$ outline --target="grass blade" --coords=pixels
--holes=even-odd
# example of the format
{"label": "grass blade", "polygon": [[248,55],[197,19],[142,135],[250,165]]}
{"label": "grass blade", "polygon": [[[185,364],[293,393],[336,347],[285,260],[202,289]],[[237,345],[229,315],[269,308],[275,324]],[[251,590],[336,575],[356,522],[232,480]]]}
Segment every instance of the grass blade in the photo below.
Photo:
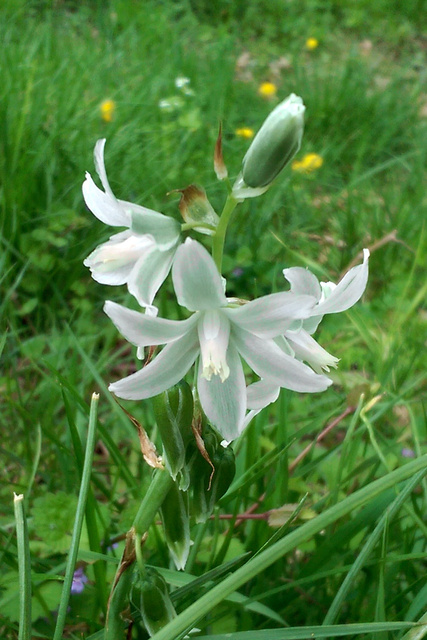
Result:
{"label": "grass blade", "polygon": [[14,507],[16,523],[18,556],[19,576],[19,636],[19,640],[31,640],[31,600],[32,596],[31,591],[31,567],[29,545],[28,532],[24,506],[24,494],[14,495]]}
{"label": "grass blade", "polygon": [[74,569],[77,557],[83,523],[90,480],[91,476],[93,456],[96,439],[97,406],[98,406],[99,395],[95,393],[92,396],[89,418],[89,425],[82,479],[74,526],[67,563],[56,625],[53,640],[60,640],[62,637],[70,594],[72,583]]}
{"label": "grass blade", "polygon": [[427,454],[374,481],[327,510],[316,518],[306,523],[277,542],[256,557],[250,560],[242,567],[200,598],[168,624],[154,636],[155,640],[175,640],[181,633],[194,626],[198,621],[243,584],[270,566],[284,555],[345,515],[368,503],[371,499],[406,479],[421,470],[427,471]]}
{"label": "grass blade", "polygon": [[[386,622],[382,623],[360,623],[329,626],[290,627],[285,629],[274,629],[232,633],[198,637],[198,640],[302,640],[309,639],[363,634],[396,631],[408,628],[409,625],[414,625],[414,623],[400,622]],[[418,640],[423,636],[408,636],[407,640]],[[427,632],[427,624],[422,628]],[[410,633],[415,632],[415,628],[411,628]],[[420,627],[416,627],[417,632]]]}
{"label": "grass blade", "polygon": [[387,521],[391,521],[398,512],[409,495],[417,484],[421,481],[425,474],[425,471],[421,471],[409,481],[399,495],[382,516],[378,524],[368,539],[356,560],[348,573],[336,595],[323,622],[324,625],[332,625],[337,618],[341,606],[351,587],[373,549],[380,538]]}

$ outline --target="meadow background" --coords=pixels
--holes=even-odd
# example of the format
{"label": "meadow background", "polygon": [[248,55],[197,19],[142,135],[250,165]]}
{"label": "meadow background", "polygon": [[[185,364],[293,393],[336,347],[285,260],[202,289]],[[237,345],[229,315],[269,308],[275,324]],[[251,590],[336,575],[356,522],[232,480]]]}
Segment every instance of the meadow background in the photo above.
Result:
{"label": "meadow background", "polygon": [[[326,318],[321,327],[321,345],[341,359],[332,389],[316,397],[283,392],[276,404],[261,413],[235,445],[238,465],[236,480],[211,521],[192,527],[193,547],[185,574],[219,580],[270,541],[287,534],[377,478],[381,478],[427,451],[426,392],[427,257],[425,172],[427,149],[427,16],[423,0],[278,0],[72,1],[2,0],[0,11],[0,400],[1,404],[0,531],[0,638],[18,638],[18,572],[12,492],[25,494],[32,553],[34,637],[51,638],[75,510],[91,392],[100,391],[99,426],[92,481],[94,514],[81,541],[79,563],[90,580],[71,600],[66,629],[68,638],[87,638],[101,630],[107,595],[124,539],[152,473],[142,460],[134,427],[108,394],[107,385],[137,367],[134,350],[123,341],[101,309],[106,297],[137,308],[123,287],[107,288],[95,283],[81,261],[113,232],[87,212],[80,192],[85,170],[94,173],[92,153],[97,138],[106,137],[106,167],[115,195],[179,218],[178,197],[167,193],[194,183],[204,186],[213,205],[220,208],[225,194],[213,171],[213,146],[222,120],[224,153],[230,174],[236,176],[250,140],[235,132],[244,127],[256,130],[276,103],[292,92],[302,96],[307,107],[305,135],[297,160],[316,152],[324,163],[312,172],[287,168],[267,194],[239,206],[228,233],[224,269],[231,295],[250,298],[283,289],[283,267],[308,265],[322,280],[337,280],[367,246],[371,249],[370,280],[364,299],[347,313]],[[378,532],[375,527],[396,494],[392,489],[315,535],[241,587],[241,598],[222,604],[198,623],[202,637],[254,630],[256,639],[273,637],[267,629],[313,625],[364,623],[356,638],[372,632],[371,622],[417,621],[426,611],[427,485],[422,482]],[[148,563],[165,569],[179,611],[207,588],[203,579],[191,587],[170,565],[160,527],[153,526],[145,550]],[[282,506],[277,530],[265,517],[228,523],[219,514],[265,513]],[[125,403],[155,439],[151,404]],[[170,282],[160,304],[161,316],[177,314]],[[277,96],[263,97],[258,89],[264,81],[276,84]],[[391,626],[375,632],[377,640],[401,637]],[[306,498],[294,522],[285,524],[285,514]],[[102,117],[101,103],[114,100],[111,122]],[[298,456],[335,420],[334,426],[299,461]],[[174,85],[180,75],[190,78],[189,93]],[[147,638],[142,628],[134,628],[134,637]]]}

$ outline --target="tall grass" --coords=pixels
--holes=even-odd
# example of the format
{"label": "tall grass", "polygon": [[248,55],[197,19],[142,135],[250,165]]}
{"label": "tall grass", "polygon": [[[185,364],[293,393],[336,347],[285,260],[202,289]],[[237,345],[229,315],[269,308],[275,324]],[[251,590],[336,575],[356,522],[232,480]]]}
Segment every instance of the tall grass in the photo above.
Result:
{"label": "tall grass", "polygon": [[[398,503],[392,472],[406,483],[406,456],[421,457],[426,445],[425,392],[426,244],[425,215],[426,119],[420,115],[426,94],[420,33],[424,19],[418,2],[382,3],[289,2],[285,11],[281,2],[213,3],[46,2],[7,0],[0,10],[0,254],[1,452],[4,460],[1,484],[0,637],[18,638],[18,571],[12,492],[25,494],[32,562],[33,636],[52,637],[75,513],[91,393],[100,390],[98,432],[89,502],[93,510],[83,529],[78,559],[90,579],[82,596],[72,595],[65,628],[70,638],[88,637],[102,629],[106,598],[129,527],[150,480],[133,426],[105,389],[109,381],[135,369],[135,357],[100,312],[106,292],[91,280],[81,261],[110,233],[85,210],[80,191],[85,169],[94,174],[92,151],[97,138],[107,137],[106,164],[112,187],[117,196],[178,217],[177,197],[166,193],[194,182],[204,186],[214,207],[222,196],[213,172],[212,154],[220,119],[223,123],[225,160],[233,177],[249,143],[234,134],[238,126],[258,127],[273,105],[256,93],[261,80],[275,79],[280,99],[293,91],[303,96],[308,111],[302,153],[317,152],[325,162],[315,174],[298,174],[289,170],[264,197],[245,202],[236,212],[224,262],[230,293],[250,298],[284,288],[282,268],[293,265],[310,266],[322,280],[336,280],[365,245],[372,249],[370,282],[364,302],[343,317],[324,319],[321,344],[342,359],[331,390],[315,399],[283,392],[277,405],[258,416],[235,446],[238,470],[234,484],[207,525],[193,525],[189,569],[182,574],[171,570],[161,529],[153,524],[144,551],[148,563],[163,569],[179,613],[232,570],[244,578],[235,594],[196,623],[204,636],[255,630],[259,638],[275,637],[271,628],[298,627],[310,635],[310,625],[365,623],[354,635],[375,632],[377,638],[399,637],[394,622],[416,622],[425,611],[426,484],[396,486],[408,494]],[[258,573],[245,576],[246,554],[265,553],[281,542],[288,551]],[[303,537],[313,524],[358,490],[367,490],[367,500]],[[125,406],[157,438],[149,402]],[[285,506],[297,518],[277,530],[268,525],[268,511]],[[106,97],[116,101],[113,122],[103,122],[98,108]],[[194,95],[184,96],[173,82],[179,74],[189,77]],[[172,113],[159,108],[160,100],[179,96],[182,106]],[[171,287],[161,302],[163,313],[175,313]],[[248,51],[245,82],[236,70],[236,59]],[[107,292],[115,301],[133,303],[119,287]],[[319,47],[308,53],[304,42],[309,35],[319,38]],[[278,75],[269,64],[284,56],[289,60]],[[383,480],[385,489],[374,497],[366,487]],[[261,518],[250,519],[254,504]],[[335,420],[330,432],[314,441]],[[369,38],[373,49],[359,46]]]}

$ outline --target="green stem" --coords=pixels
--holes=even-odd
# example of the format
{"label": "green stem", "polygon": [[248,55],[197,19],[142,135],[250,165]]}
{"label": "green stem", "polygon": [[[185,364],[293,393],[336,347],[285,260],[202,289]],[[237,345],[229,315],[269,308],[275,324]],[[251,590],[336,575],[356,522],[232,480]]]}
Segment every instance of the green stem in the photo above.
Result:
{"label": "green stem", "polygon": [[223,209],[213,240],[212,252],[214,260],[219,272],[221,273],[222,261],[226,232],[231,216],[238,202],[231,194],[228,196]]}
{"label": "green stem", "polygon": [[[133,541],[136,559],[141,572],[144,570],[144,562],[141,550],[142,536],[147,532],[173,483],[171,476],[167,471],[158,469],[155,472],[150,485],[140,505],[129,534],[133,534]],[[117,570],[110,596],[105,631],[104,640],[118,638],[118,630],[122,630],[123,626],[119,613],[125,608],[125,602],[128,597],[132,572],[128,567],[123,573],[122,568],[123,564],[130,564],[126,557],[127,549],[125,548],[124,554]]]}
{"label": "green stem", "polygon": [[16,523],[18,557],[19,577],[19,640],[30,640],[32,636],[31,631],[31,567],[29,545],[28,533],[24,507],[24,496],[14,494],[14,507]]}
{"label": "green stem", "polygon": [[134,520],[133,527],[136,534],[142,535],[147,532],[153,521],[156,514],[163,502],[173,483],[172,479],[168,472],[164,470],[157,470],[149,487],[141,503]]}
{"label": "green stem", "polygon": [[88,433],[81,484],[74,525],[64,579],[55,631],[53,640],[61,640],[63,633],[71,589],[74,570],[76,562],[86,506],[87,497],[89,490],[92,468],[93,456],[96,440],[97,409],[99,397],[98,393],[93,393],[90,408]]}

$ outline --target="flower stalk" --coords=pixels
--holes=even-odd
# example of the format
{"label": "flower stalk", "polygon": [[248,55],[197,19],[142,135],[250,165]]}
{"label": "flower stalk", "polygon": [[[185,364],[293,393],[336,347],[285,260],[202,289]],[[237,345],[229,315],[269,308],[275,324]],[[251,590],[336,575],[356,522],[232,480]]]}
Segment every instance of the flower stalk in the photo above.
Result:
{"label": "flower stalk", "polygon": [[212,255],[219,272],[221,275],[222,261],[227,228],[231,218],[231,216],[239,201],[235,199],[233,195],[229,194],[226,201],[214,236],[213,235],[212,251]]}

